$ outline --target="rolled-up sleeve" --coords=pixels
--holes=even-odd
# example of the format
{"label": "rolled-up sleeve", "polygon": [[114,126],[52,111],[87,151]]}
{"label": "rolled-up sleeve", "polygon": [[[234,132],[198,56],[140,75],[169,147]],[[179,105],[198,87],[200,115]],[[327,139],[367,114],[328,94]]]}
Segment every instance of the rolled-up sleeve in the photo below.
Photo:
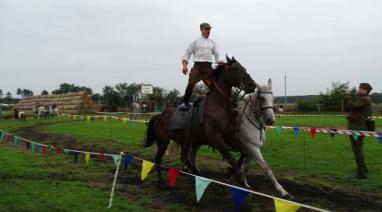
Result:
{"label": "rolled-up sleeve", "polygon": [[191,55],[194,51],[195,41],[193,41],[188,47],[185,52],[182,58],[182,61],[186,61],[188,62],[191,56]]}

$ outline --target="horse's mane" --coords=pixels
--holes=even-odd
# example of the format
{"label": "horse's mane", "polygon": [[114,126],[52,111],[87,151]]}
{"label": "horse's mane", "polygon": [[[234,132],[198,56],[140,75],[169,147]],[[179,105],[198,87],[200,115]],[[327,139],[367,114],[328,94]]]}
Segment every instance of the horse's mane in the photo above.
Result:
{"label": "horse's mane", "polygon": [[217,67],[213,69],[212,76],[213,80],[217,81],[219,79],[220,75],[224,69],[223,66],[224,65],[218,65]]}

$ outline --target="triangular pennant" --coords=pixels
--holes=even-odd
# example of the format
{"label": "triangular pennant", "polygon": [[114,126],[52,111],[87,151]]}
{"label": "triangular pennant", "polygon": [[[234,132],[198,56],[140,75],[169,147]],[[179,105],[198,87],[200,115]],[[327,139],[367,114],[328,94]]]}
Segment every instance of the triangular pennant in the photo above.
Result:
{"label": "triangular pennant", "polygon": [[117,166],[120,158],[120,155],[112,155],[112,157],[116,166]]}
{"label": "triangular pennant", "polygon": [[168,170],[168,174],[167,174],[169,182],[170,188],[173,188],[175,184],[177,176],[178,176],[179,172],[179,170],[170,167]]}
{"label": "triangular pennant", "polygon": [[67,149],[65,149],[63,150],[65,154],[69,154],[69,150]]}
{"label": "triangular pennant", "polygon": [[240,211],[240,207],[242,203],[245,199],[248,196],[249,192],[239,189],[235,188],[231,188],[232,198],[235,212],[236,211]]}
{"label": "triangular pennant", "polygon": [[310,128],[310,134],[313,139],[316,133],[316,128]]}
{"label": "triangular pennant", "polygon": [[337,130],[338,129],[331,128],[330,130],[329,128],[331,138],[334,138],[336,134]]}
{"label": "triangular pennant", "polygon": [[79,153],[78,152],[74,152],[74,162],[77,163],[78,161],[78,157]]}
{"label": "triangular pennant", "polygon": [[102,161],[105,160],[105,156],[103,152],[100,152],[98,155],[98,159]]}
{"label": "triangular pennant", "polygon": [[293,128],[294,132],[294,135],[297,136],[299,135],[300,128],[296,127]]}
{"label": "triangular pennant", "polygon": [[134,157],[130,155],[126,155],[124,161],[124,170],[127,171],[128,169],[128,165],[133,161]]}
{"label": "triangular pennant", "polygon": [[299,207],[298,205],[291,204],[291,203],[279,200],[274,199],[275,208],[276,212],[296,212]]}
{"label": "triangular pennant", "polygon": [[275,132],[278,134],[280,134],[282,131],[282,127],[278,126],[275,128]]}
{"label": "triangular pennant", "polygon": [[87,116],[87,121],[90,121],[91,117],[89,116]]}
{"label": "triangular pennant", "polygon": [[32,143],[31,146],[31,151],[34,152],[35,152],[35,143]]}
{"label": "triangular pennant", "polygon": [[382,144],[382,136],[381,134],[378,138],[379,143]]}
{"label": "triangular pennant", "polygon": [[29,142],[25,142],[26,146],[26,149],[27,151],[30,147],[30,143]]}
{"label": "triangular pennant", "polygon": [[89,165],[90,157],[90,153],[89,152],[85,152],[85,159],[86,165]]}
{"label": "triangular pennant", "polygon": [[353,131],[353,137],[356,142],[358,141],[359,133],[358,131],[354,130]]}
{"label": "triangular pennant", "polygon": [[142,182],[147,176],[147,175],[153,167],[154,165],[154,163],[144,160],[142,162],[141,178]]}
{"label": "triangular pennant", "polygon": [[45,154],[46,154],[46,146],[44,145],[42,145],[42,153]]}
{"label": "triangular pennant", "polygon": [[196,176],[195,177],[195,186],[197,202],[199,202],[205,191],[205,190],[211,182],[209,179],[204,178]]}
{"label": "triangular pennant", "polygon": [[49,145],[48,148],[50,150],[50,154],[55,154],[55,152],[56,152],[54,147],[51,145]]}
{"label": "triangular pennant", "polygon": [[61,149],[60,148],[56,148],[56,154],[59,155],[61,154]]}
{"label": "triangular pennant", "polygon": [[20,140],[16,137],[14,137],[13,140],[14,140],[14,144],[17,145],[19,141]]}

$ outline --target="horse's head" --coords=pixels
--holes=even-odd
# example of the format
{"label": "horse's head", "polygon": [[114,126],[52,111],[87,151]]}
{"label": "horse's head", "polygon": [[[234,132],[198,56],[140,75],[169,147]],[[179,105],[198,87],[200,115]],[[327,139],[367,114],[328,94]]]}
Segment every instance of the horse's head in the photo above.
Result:
{"label": "horse's head", "polygon": [[236,61],[234,57],[233,56],[231,60],[228,56],[226,56],[227,62],[228,63],[224,65],[224,70],[223,70],[226,82],[228,84],[243,90],[247,93],[253,93],[256,87],[256,84],[250,76],[246,71],[246,70],[240,63]]}
{"label": "horse's head", "polygon": [[253,100],[257,102],[251,104],[255,106],[255,111],[260,113],[259,114],[263,116],[265,124],[269,125],[273,125],[273,124],[275,120],[275,115],[273,105],[274,98],[272,88],[272,83],[271,79],[269,79],[267,84],[265,85],[257,85],[257,89],[256,94],[255,92],[256,98]]}

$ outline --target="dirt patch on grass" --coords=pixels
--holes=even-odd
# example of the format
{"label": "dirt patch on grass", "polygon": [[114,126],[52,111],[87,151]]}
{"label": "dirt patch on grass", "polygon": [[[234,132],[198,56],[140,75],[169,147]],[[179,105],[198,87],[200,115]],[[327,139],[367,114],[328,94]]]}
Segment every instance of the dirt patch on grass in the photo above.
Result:
{"label": "dirt patch on grass", "polygon": [[[123,195],[135,202],[136,202],[150,210],[163,211],[225,211],[233,209],[231,198],[230,188],[212,183],[206,190],[202,199],[198,204],[196,203],[194,181],[192,177],[181,175],[177,178],[177,182],[174,189],[169,189],[165,173],[166,172],[162,172],[163,178],[163,183],[159,186],[156,173],[153,173],[142,183],[139,178],[141,162],[136,160],[130,166],[128,172],[121,172],[116,190],[119,195]],[[289,192],[296,197],[295,201],[336,211],[378,211],[382,206],[382,202],[380,197],[375,194],[355,192],[345,188],[341,191],[322,186],[319,187],[304,183],[297,183],[291,180],[285,179],[279,179],[279,181],[285,188]],[[125,147],[112,140],[104,139],[88,140],[67,135],[44,132],[43,125],[37,125],[30,127],[18,128],[15,133],[20,136],[31,140],[66,148],[99,152],[107,152],[116,153],[125,150]],[[217,159],[199,156],[203,162],[200,167],[206,177],[226,182],[230,181],[224,175],[223,171],[227,166],[227,164]],[[242,211],[274,211],[274,205],[273,200],[255,195],[250,195],[245,201],[242,206]],[[248,176],[249,182],[255,191],[278,196],[270,181],[265,178],[265,176],[257,173],[252,173]],[[100,178],[94,177],[94,179],[84,181],[91,187],[95,187],[109,190],[112,182],[112,169],[104,170],[99,167],[98,172],[106,172],[106,177]],[[154,155],[155,148],[145,150],[141,147],[136,146],[128,149],[136,156],[149,159],[154,157],[147,157],[147,151],[150,151],[150,155]],[[61,173],[50,176],[55,179],[70,180],[73,178]],[[166,161],[165,164],[176,166],[176,162],[170,162]],[[95,161],[94,166],[103,166]],[[299,211],[306,211],[305,208]]]}

